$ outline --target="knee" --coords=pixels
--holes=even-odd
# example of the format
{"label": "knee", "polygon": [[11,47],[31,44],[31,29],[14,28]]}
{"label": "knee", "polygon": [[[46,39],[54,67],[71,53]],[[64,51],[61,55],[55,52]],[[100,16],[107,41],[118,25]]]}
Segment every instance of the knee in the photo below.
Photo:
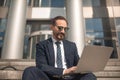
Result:
{"label": "knee", "polygon": [[97,80],[96,76],[92,73],[88,73],[87,75],[90,79],[91,80]]}
{"label": "knee", "polygon": [[22,76],[22,80],[39,80],[37,79],[42,80],[49,80],[48,76],[41,70],[36,67],[27,67],[24,71]]}
{"label": "knee", "polygon": [[24,69],[23,74],[28,74],[35,71],[36,69],[36,67],[32,66],[30,67],[28,67]]}
{"label": "knee", "polygon": [[23,74],[29,74],[27,75],[32,74],[44,74],[44,72],[35,66],[30,66],[32,67],[28,67],[24,70]]}
{"label": "knee", "polygon": [[81,79],[79,80],[97,80],[96,76],[92,73],[86,73],[81,75]]}

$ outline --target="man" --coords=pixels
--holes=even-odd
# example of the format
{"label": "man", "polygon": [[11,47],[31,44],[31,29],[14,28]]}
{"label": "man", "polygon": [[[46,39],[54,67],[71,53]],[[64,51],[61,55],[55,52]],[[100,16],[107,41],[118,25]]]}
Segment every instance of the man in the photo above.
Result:
{"label": "man", "polygon": [[64,17],[60,16],[57,16],[51,20],[51,29],[53,32],[53,36],[50,38],[44,41],[39,42],[36,46],[36,67],[30,67],[26,69],[25,70],[23,74],[22,80],[96,80],[96,78],[93,73],[79,74],[74,74],[72,73],[76,70],[77,66],[76,66],[78,62],[79,58],[76,45],[75,44],[75,43],[69,41],[64,39],[65,37],[65,35],[66,31],[70,28],[66,27],[68,26],[68,22],[67,21]]}

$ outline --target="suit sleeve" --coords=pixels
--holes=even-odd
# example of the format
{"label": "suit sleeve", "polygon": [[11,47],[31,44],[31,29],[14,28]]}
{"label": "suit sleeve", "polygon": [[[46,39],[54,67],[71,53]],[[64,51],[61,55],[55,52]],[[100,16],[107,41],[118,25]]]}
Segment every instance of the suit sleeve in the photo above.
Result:
{"label": "suit sleeve", "polygon": [[36,67],[37,67],[43,71],[50,76],[62,76],[63,72],[63,68],[55,68],[55,67],[50,65],[48,61],[49,59],[48,60],[49,55],[47,54],[45,44],[40,43],[36,45]]}
{"label": "suit sleeve", "polygon": [[75,48],[74,46],[75,50],[74,48],[74,58],[75,56],[74,61],[74,66],[76,66],[78,64],[79,58],[77,47],[75,43],[74,44]]}

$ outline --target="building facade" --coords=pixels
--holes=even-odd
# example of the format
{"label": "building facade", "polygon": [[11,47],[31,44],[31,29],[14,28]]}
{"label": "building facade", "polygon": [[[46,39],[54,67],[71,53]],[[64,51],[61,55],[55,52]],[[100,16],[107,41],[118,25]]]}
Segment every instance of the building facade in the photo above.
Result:
{"label": "building facade", "polygon": [[[70,30],[68,33],[68,35],[67,39],[73,41],[74,41],[78,44],[78,49],[82,49],[84,44],[85,45],[96,45],[113,47],[115,49],[114,50],[110,58],[111,59],[115,59],[119,60],[120,58],[120,7],[120,0],[0,0],[0,58],[2,59],[13,58],[34,59],[35,57],[35,46],[37,42],[44,40],[50,37],[51,37],[52,33],[49,26],[50,22],[50,19],[56,16],[60,15],[65,17],[68,19]],[[9,57],[12,55],[17,55],[14,57]]]}

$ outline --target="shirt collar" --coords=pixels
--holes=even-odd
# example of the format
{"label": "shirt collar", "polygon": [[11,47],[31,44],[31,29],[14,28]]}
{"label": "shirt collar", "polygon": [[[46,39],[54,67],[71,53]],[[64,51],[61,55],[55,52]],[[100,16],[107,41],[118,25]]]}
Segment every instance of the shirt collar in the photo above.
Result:
{"label": "shirt collar", "polygon": [[[57,42],[57,40],[52,37],[52,39],[53,43]],[[58,41],[62,43],[62,39],[61,41]]]}

